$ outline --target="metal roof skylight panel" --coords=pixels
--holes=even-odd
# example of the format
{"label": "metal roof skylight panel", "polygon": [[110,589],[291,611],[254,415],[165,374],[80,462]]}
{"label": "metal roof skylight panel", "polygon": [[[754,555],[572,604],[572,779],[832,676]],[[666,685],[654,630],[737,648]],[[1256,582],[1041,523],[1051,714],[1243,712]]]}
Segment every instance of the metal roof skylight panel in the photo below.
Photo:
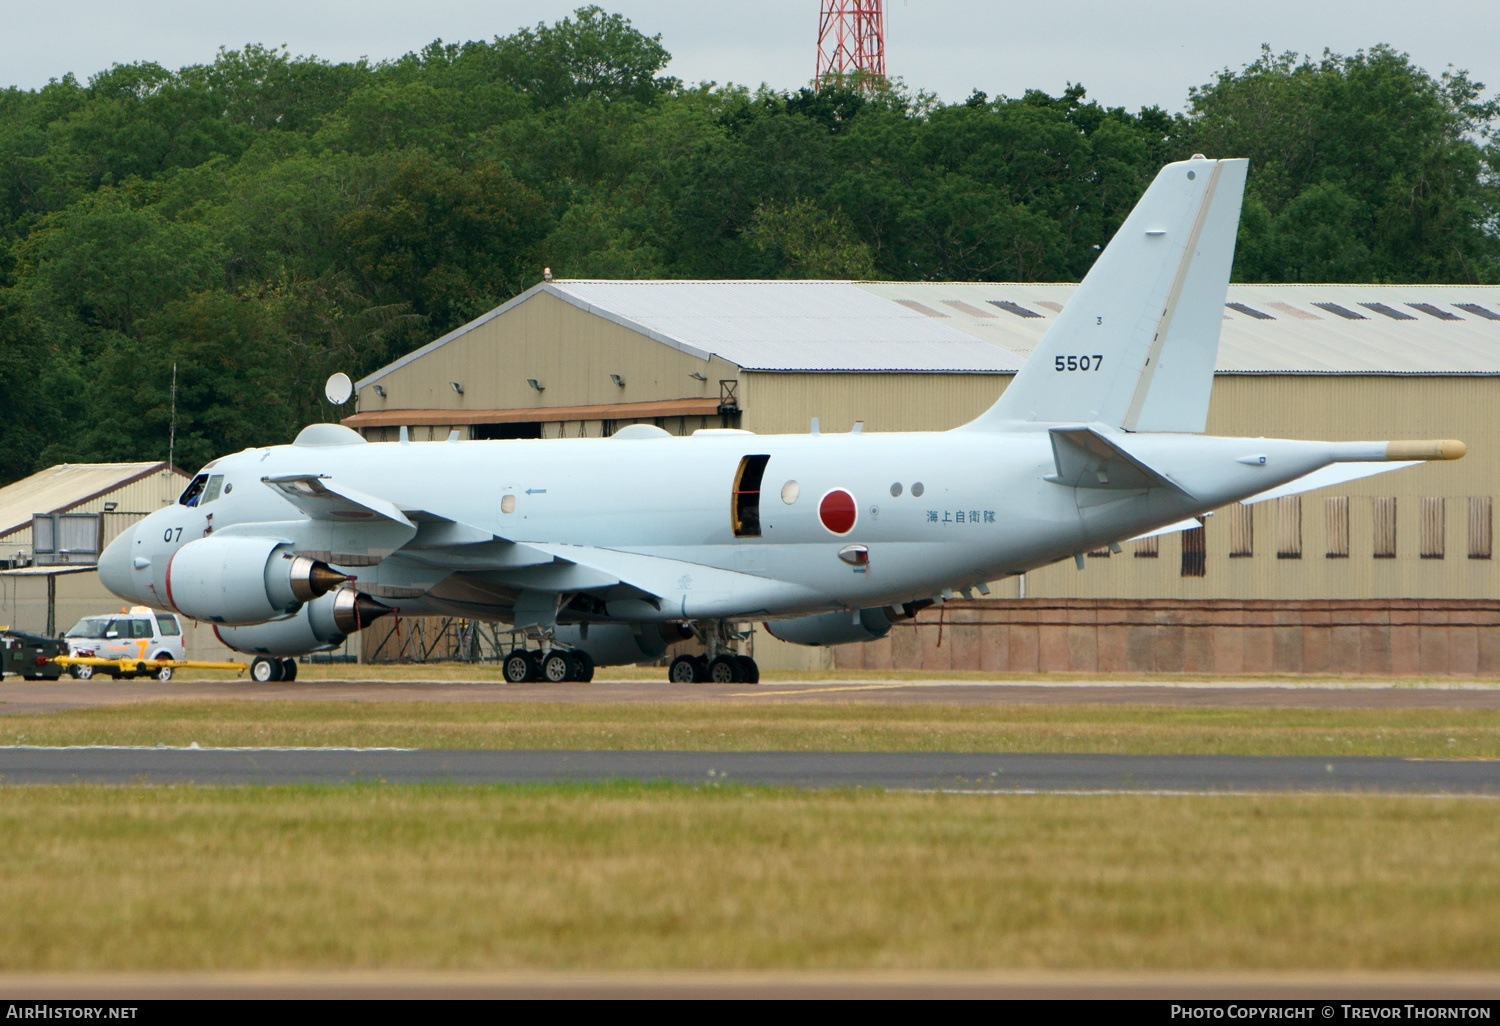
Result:
{"label": "metal roof skylight panel", "polygon": [[1405,305],[1440,320],[1449,321],[1460,321],[1465,319],[1429,303],[1421,302],[1409,302]]}
{"label": "metal roof skylight panel", "polygon": [[1417,319],[1411,315],[1379,302],[1360,302],[1359,305],[1394,320],[1403,321],[1413,321]]}
{"label": "metal roof skylight panel", "polygon": [[1313,306],[1348,320],[1367,320],[1368,318],[1364,315],[1332,302],[1313,302]]}
{"label": "metal roof skylight panel", "polygon": [[1500,321],[1500,315],[1477,303],[1455,303],[1454,306],[1469,313],[1488,320],[1496,321]]}
{"label": "metal roof skylight panel", "polygon": [[1042,315],[1009,300],[987,300],[988,303],[1022,318],[1033,319],[1043,319]]}
{"label": "metal roof skylight panel", "polygon": [[1229,302],[1224,305],[1228,308],[1247,315],[1258,320],[1276,320],[1274,316],[1253,308],[1243,303],[1237,302]]}

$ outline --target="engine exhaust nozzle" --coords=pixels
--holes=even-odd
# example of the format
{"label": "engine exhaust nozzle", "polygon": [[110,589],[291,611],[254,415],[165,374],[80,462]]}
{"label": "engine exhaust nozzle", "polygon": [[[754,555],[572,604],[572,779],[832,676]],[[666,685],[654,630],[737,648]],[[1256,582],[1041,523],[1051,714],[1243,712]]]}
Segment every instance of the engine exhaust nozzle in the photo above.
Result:
{"label": "engine exhaust nozzle", "polygon": [[293,559],[289,574],[292,593],[299,602],[307,602],[326,594],[350,580],[347,576],[333,569],[327,563],[304,556],[298,556]]}
{"label": "engine exhaust nozzle", "polygon": [[335,595],[333,613],[334,621],[339,630],[346,635],[355,633],[381,618],[394,612],[392,608],[385,605],[367,594],[357,592],[352,588],[345,588]]}

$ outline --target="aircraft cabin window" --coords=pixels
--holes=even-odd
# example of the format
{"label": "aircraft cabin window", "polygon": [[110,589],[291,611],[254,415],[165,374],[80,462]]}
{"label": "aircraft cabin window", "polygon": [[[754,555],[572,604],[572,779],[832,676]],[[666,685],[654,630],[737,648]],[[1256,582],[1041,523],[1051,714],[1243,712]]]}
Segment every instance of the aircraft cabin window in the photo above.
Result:
{"label": "aircraft cabin window", "polygon": [[507,494],[502,497],[501,506],[501,512],[504,514],[512,514],[516,511],[517,500],[515,494]]}
{"label": "aircraft cabin window", "polygon": [[736,474],[732,499],[732,524],[735,537],[761,537],[760,501],[761,485],[769,455],[752,455],[742,458]]}
{"label": "aircraft cabin window", "polygon": [[200,474],[194,478],[181,495],[179,499],[179,504],[190,507],[197,506],[208,481],[208,475]]}

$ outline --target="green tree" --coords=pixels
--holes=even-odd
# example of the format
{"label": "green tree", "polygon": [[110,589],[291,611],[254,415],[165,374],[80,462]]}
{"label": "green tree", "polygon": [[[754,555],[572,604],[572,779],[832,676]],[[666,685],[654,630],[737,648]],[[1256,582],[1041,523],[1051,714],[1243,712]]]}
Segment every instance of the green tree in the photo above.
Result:
{"label": "green tree", "polygon": [[1266,51],[1242,72],[1223,71],[1215,81],[1193,91],[1185,139],[1203,153],[1249,157],[1252,168],[1235,274],[1246,281],[1494,281],[1499,270],[1495,225],[1500,215],[1500,183],[1496,177],[1496,149],[1487,142],[1500,110],[1463,71],[1432,77],[1391,47],[1381,46],[1346,57],[1326,51],[1319,60]]}

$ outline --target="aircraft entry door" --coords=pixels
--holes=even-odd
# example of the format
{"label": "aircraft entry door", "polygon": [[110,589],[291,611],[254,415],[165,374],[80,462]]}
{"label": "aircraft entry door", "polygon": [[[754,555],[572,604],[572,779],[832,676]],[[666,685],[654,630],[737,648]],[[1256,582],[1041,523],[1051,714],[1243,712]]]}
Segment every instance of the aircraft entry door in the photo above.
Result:
{"label": "aircraft entry door", "polygon": [[761,537],[760,501],[762,480],[770,455],[750,455],[741,459],[735,478],[732,496],[731,516],[734,535],[738,537]]}

